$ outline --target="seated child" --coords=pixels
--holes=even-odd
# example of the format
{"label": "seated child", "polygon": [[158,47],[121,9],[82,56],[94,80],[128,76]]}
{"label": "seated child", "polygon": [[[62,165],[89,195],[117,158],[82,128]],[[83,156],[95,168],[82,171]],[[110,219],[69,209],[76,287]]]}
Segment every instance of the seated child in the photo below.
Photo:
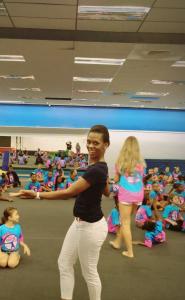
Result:
{"label": "seated child", "polygon": [[178,205],[183,209],[181,210],[185,210],[185,192],[184,187],[183,185],[179,183],[175,183],[173,186],[173,188],[170,194],[171,195],[177,195],[179,198],[179,203]]}
{"label": "seated child", "polygon": [[44,171],[42,169],[42,164],[38,164],[38,168],[34,170],[35,175],[36,173],[37,181],[39,182],[43,182],[44,180]]}
{"label": "seated child", "polygon": [[8,178],[6,174],[4,173],[2,173],[0,179],[0,186],[3,192],[5,192],[9,186]]}
{"label": "seated child", "polygon": [[160,215],[156,209],[154,212],[155,216],[155,220],[152,220],[145,222],[142,228],[142,229],[146,230],[144,242],[140,241],[133,241],[133,244],[138,245],[142,245],[147,247],[150,248],[155,244],[163,243],[166,239],[166,236],[164,231],[163,230],[163,226],[162,219]]}
{"label": "seated child", "polygon": [[136,226],[140,228],[143,228],[143,226],[147,221],[151,220],[152,214],[151,206],[151,202],[149,196],[149,194],[145,192],[145,195],[142,204],[138,209],[136,213],[135,220]]}
{"label": "seated child", "polygon": [[107,219],[108,227],[108,232],[111,233],[117,233],[118,229],[119,231],[120,225],[120,217],[118,203],[117,192],[114,187],[113,189],[114,195],[115,206],[111,211]]}
{"label": "seated child", "polygon": [[66,188],[65,177],[62,176],[64,175],[59,175],[56,177],[56,181],[54,189],[56,191],[57,190],[61,190]]}
{"label": "seated child", "polygon": [[30,250],[29,248],[24,242],[22,231],[21,227],[19,223],[19,215],[17,209],[13,207],[10,207],[6,208],[3,214],[2,220],[2,224],[0,227],[0,267],[3,268],[7,267],[11,268],[15,268],[19,263],[20,259],[19,249],[22,245],[25,255],[26,253],[29,257],[30,255]]}
{"label": "seated child", "polygon": [[66,181],[66,188],[67,188],[76,181],[78,180],[77,172],[76,169],[72,169],[70,172],[70,174]]}
{"label": "seated child", "polygon": [[37,177],[35,173],[33,171],[30,175],[31,179],[32,180],[28,182],[25,187],[25,190],[32,190],[36,192],[40,191],[41,187],[41,184],[37,181]]}
{"label": "seated child", "polygon": [[167,205],[164,210],[163,215],[163,217],[165,225],[166,228],[175,231],[185,231],[185,221],[181,213],[180,214],[180,209],[179,205],[180,201],[178,196],[176,195],[171,195],[170,200],[171,200],[171,204]]}
{"label": "seated child", "polygon": [[166,202],[162,200],[162,197],[160,191],[160,185],[157,183],[153,183],[152,185],[152,189],[149,194],[149,197],[153,208],[156,208],[160,210],[164,210],[163,209],[166,204]]}
{"label": "seated child", "polygon": [[17,174],[14,170],[12,165],[9,165],[8,171],[7,174],[9,185],[12,185],[13,187],[17,187],[21,185],[21,183]]}
{"label": "seated child", "polygon": [[45,177],[44,178],[44,185],[42,187],[42,191],[50,191],[54,190],[54,180],[53,173],[52,171],[48,171]]}

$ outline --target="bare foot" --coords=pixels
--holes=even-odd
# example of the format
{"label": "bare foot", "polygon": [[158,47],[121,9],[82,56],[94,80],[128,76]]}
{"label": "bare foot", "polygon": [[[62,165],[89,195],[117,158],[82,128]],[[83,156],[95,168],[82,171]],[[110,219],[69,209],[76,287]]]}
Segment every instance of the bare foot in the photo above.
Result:
{"label": "bare foot", "polygon": [[113,248],[117,250],[120,249],[120,246],[118,245],[113,241],[109,241],[109,243]]}
{"label": "bare foot", "polygon": [[142,242],[138,241],[132,241],[132,244],[134,245],[138,245]]}
{"label": "bare foot", "polygon": [[134,258],[134,255],[133,254],[129,254],[128,251],[124,251],[123,250],[122,255],[130,258]]}

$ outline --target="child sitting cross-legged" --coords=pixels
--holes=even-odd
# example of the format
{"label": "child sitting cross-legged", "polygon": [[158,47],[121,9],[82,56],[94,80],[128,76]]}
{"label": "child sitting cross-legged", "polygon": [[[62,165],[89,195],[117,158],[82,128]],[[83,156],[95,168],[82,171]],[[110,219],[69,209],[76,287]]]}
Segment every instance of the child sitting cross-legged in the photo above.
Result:
{"label": "child sitting cross-legged", "polygon": [[185,232],[185,221],[182,214],[181,215],[180,201],[180,197],[175,194],[172,194],[170,197],[170,201],[171,203],[165,207],[163,214],[163,217],[165,225],[166,228],[175,231],[181,231]]}

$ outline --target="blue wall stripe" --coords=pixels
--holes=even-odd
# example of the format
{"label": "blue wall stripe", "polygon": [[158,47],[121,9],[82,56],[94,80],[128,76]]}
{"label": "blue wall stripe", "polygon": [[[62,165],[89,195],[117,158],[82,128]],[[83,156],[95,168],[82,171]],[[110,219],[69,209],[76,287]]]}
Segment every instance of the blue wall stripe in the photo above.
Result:
{"label": "blue wall stripe", "polygon": [[0,126],[32,127],[46,127],[50,128],[54,127],[65,128],[89,128],[95,124],[103,124],[110,129],[121,130],[134,130],[157,131],[168,131],[185,132],[185,110],[171,110],[127,108],[87,107],[61,106],[52,106],[16,105],[0,105]]}

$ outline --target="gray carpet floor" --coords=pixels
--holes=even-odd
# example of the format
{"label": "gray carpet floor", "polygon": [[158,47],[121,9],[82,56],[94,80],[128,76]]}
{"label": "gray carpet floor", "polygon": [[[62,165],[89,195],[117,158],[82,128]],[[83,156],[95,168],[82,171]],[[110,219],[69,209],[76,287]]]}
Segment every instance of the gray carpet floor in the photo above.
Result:
{"label": "gray carpet floor", "polygon": [[[31,247],[31,257],[27,257],[23,255],[19,266],[15,270],[5,269],[0,269],[0,300],[60,300],[59,283],[59,276],[57,264],[57,260],[65,234],[73,219],[72,212],[74,200],[30,200],[16,199],[14,203],[0,202],[0,215],[7,206],[14,206],[18,208],[21,218],[20,222],[22,226],[26,243]],[[121,250],[114,250],[110,247],[108,241],[114,237],[109,235],[103,247],[100,258],[99,267],[99,272],[101,277],[103,289],[102,294],[102,300],[181,300],[185,299],[185,234],[172,232],[167,232],[167,242],[162,245],[158,245],[150,249],[140,246],[135,246],[135,259],[129,259],[121,255]],[[88,295],[86,285],[82,277],[79,264],[77,262],[76,269],[76,281],[74,295],[74,300],[88,300]],[[113,200],[105,198],[102,203],[103,209],[106,217],[113,206]],[[142,230],[136,229],[133,224],[133,235],[135,239],[142,239],[144,234]]]}

